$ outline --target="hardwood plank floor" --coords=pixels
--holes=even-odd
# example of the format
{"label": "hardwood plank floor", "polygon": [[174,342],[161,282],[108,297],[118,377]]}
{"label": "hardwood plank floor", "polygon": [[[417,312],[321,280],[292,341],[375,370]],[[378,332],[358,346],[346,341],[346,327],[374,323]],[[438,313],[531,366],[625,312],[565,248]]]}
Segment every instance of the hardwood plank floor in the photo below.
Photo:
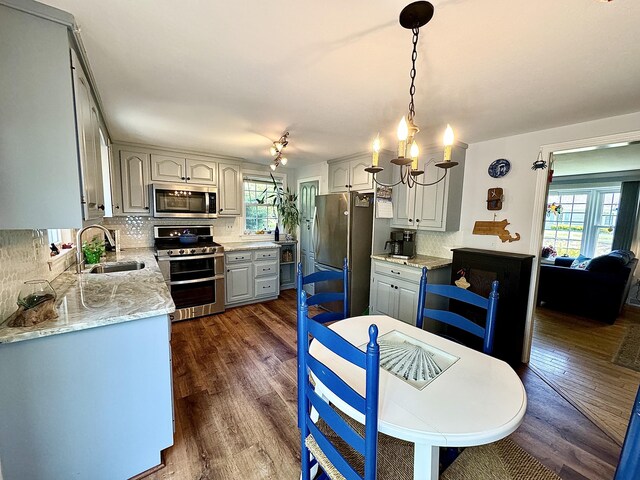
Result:
{"label": "hardwood plank floor", "polygon": [[[165,467],[146,478],[153,480],[297,479],[299,475],[299,441],[296,423],[296,355],[295,296],[293,291],[284,291],[279,300],[227,310],[222,314],[173,324],[172,338],[176,424],[175,444],[165,452]],[[523,424],[512,437],[515,441],[562,477],[568,479],[612,479],[620,448],[526,366],[518,371],[528,392],[529,408]]]}
{"label": "hardwood plank floor", "polygon": [[640,380],[640,373],[613,363],[612,361],[629,326],[633,324],[640,324],[640,308],[626,306],[622,316],[612,325],[582,317],[574,316],[541,307],[536,309],[534,320],[534,333],[530,366],[560,393],[617,442],[621,445],[626,431],[631,410]]}

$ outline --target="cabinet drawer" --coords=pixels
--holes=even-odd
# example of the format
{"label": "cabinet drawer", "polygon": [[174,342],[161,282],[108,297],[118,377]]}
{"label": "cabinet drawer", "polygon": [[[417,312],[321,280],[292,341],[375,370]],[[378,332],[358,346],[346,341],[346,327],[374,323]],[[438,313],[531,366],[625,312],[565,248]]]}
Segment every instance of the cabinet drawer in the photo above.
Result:
{"label": "cabinet drawer", "polygon": [[255,283],[255,297],[268,296],[272,296],[278,294],[278,277],[273,276],[266,278],[256,278]]}
{"label": "cabinet drawer", "polygon": [[258,277],[273,275],[277,275],[278,271],[278,261],[271,261],[269,262],[256,262],[254,265],[255,276]]}
{"label": "cabinet drawer", "polygon": [[258,261],[261,260],[275,260],[279,258],[279,249],[270,249],[268,250],[264,249],[260,249],[253,252],[254,257],[253,258]]}
{"label": "cabinet drawer", "polygon": [[421,269],[412,267],[404,266],[388,262],[375,260],[374,263],[374,272],[380,274],[407,281],[419,284],[421,275]]}
{"label": "cabinet drawer", "polygon": [[231,252],[225,253],[225,262],[228,264],[248,262],[252,262],[252,251],[238,251],[236,252]]}

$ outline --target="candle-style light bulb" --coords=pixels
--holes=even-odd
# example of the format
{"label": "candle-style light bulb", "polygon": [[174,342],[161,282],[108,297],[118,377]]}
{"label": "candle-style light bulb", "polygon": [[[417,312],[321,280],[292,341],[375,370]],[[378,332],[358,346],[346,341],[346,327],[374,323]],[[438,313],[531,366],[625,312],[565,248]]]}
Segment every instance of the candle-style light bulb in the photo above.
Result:
{"label": "candle-style light bulb", "polygon": [[444,161],[451,161],[452,146],[454,142],[454,133],[450,125],[448,123],[445,131],[443,140],[444,146]]}
{"label": "candle-style light bulb", "polygon": [[372,148],[373,148],[372,166],[377,167],[379,163],[379,153],[381,145],[379,136],[379,132],[374,140]]}
{"label": "candle-style light bulb", "polygon": [[397,133],[398,141],[399,139],[398,146],[398,158],[404,158],[406,151],[406,142],[408,135],[408,126],[404,116],[403,116],[398,126]]}
{"label": "candle-style light bulb", "polygon": [[419,150],[418,146],[415,141],[413,141],[410,148],[410,154],[412,161],[411,169],[416,170],[418,169],[418,162]]}

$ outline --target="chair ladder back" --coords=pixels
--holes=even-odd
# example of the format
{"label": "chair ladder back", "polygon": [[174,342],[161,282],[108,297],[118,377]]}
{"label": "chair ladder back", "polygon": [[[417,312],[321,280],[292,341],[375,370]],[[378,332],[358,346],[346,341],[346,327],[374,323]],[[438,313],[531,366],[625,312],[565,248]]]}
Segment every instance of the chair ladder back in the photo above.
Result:
{"label": "chair ladder back", "polygon": [[[473,292],[451,285],[427,284],[427,268],[423,267],[420,281],[418,305],[418,312],[416,322],[417,328],[422,328],[425,317],[456,327],[483,339],[483,353],[492,354],[495,334],[495,322],[497,311],[499,281],[493,281],[488,299]],[[432,294],[466,303],[482,309],[486,310],[485,326],[483,327],[468,319],[456,313],[447,311],[425,308],[427,294]]]}
{"label": "chair ladder back", "polygon": [[342,291],[336,292],[323,292],[307,297],[307,306],[320,305],[332,302],[342,302],[342,313],[333,311],[328,311],[315,315],[313,318],[322,323],[339,320],[347,318],[349,313],[348,294],[349,275],[347,258],[344,258],[342,271],[325,271],[315,272],[303,277],[302,264],[298,262],[296,276],[296,282],[298,297],[304,285],[313,284],[320,282],[329,281],[342,280],[343,286]]}
{"label": "chair ladder back", "polygon": [[[377,448],[378,426],[377,422],[380,354],[377,341],[378,329],[374,324],[369,327],[369,340],[365,353],[325,326],[308,317],[308,306],[306,302],[306,292],[300,290],[298,297],[298,423],[301,432],[302,452],[302,480],[310,480],[310,469],[312,462],[305,442],[310,433],[322,452],[336,469],[348,480],[375,480],[377,469]],[[325,365],[309,354],[310,336],[330,350],[352,364],[365,370],[366,381],[364,398]],[[365,416],[365,434],[364,438],[343,420],[316,392],[309,380],[310,371],[324,385],[347,404]],[[311,406],[315,409],[321,419],[339,436],[357,451],[364,455],[365,464],[364,477],[360,476],[338,451],[311,419]]]}
{"label": "chair ladder back", "polygon": [[617,468],[615,473],[614,480],[628,480],[640,478],[640,456],[638,453],[640,450],[640,387],[636,396],[629,423],[623,444]]}

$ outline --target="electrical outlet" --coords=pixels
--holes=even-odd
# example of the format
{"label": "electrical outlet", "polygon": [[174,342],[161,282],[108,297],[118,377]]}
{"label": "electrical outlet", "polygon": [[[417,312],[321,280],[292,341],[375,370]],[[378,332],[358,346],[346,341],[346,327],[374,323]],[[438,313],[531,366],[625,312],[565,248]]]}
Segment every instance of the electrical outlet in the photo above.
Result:
{"label": "electrical outlet", "polygon": [[225,226],[226,230],[233,230],[233,224],[228,224],[226,225]]}

